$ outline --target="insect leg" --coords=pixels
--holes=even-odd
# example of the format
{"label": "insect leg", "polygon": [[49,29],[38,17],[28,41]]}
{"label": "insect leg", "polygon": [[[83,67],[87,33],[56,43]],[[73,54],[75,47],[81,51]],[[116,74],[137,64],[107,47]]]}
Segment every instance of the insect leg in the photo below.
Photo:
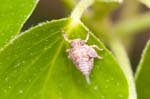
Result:
{"label": "insect leg", "polygon": [[64,38],[66,41],[70,43],[72,41],[70,40],[69,40],[65,32],[63,31],[62,30]]}
{"label": "insect leg", "polygon": [[100,51],[103,51],[103,49],[98,47],[97,45],[90,45],[90,47],[95,48],[96,48]]}
{"label": "insect leg", "polygon": [[[65,53],[66,52],[69,53],[70,51],[70,49],[66,49]],[[70,55],[68,57],[70,60]]]}
{"label": "insect leg", "polygon": [[[96,45],[90,45],[91,48],[96,48],[101,51],[104,50],[100,48]],[[99,56],[96,52],[96,56],[95,57],[99,59],[103,59],[103,57]]]}
{"label": "insect leg", "polygon": [[104,58],[100,56],[97,56],[97,58],[101,60],[102,59]]}
{"label": "insect leg", "polygon": [[70,52],[70,49],[66,49],[66,52]]}

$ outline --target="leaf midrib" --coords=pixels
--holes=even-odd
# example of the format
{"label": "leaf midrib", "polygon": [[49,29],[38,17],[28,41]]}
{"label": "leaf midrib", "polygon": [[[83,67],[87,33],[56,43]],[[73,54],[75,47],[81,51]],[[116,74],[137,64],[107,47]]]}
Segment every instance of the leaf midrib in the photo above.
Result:
{"label": "leaf midrib", "polygon": [[43,88],[41,89],[42,93],[42,99],[45,99],[45,95],[44,92],[46,91],[44,91],[46,88],[46,86],[51,75],[52,71],[52,70],[54,67],[55,61],[56,63],[57,58],[60,53],[62,47],[64,43],[64,39],[60,44],[57,50],[56,49],[56,53],[54,57],[55,58],[51,58],[54,59],[47,65],[51,65],[49,68],[47,76],[45,80]]}
{"label": "leaf midrib", "polygon": [[[42,55],[48,50],[58,41],[60,40],[60,38],[55,40],[53,43],[50,43],[49,47],[45,50],[42,51],[42,53],[37,56],[36,59],[32,63],[28,65],[28,67],[23,72],[26,72],[31,66],[34,65],[34,63],[36,63],[36,61],[38,61]],[[15,86],[12,88],[12,90],[10,92],[11,93],[13,91],[13,88],[15,88],[16,85],[18,84],[24,74],[21,74],[16,82]],[[30,86],[32,86],[32,82]],[[33,81],[34,82],[36,79]],[[38,77],[37,78],[38,78]],[[29,87],[30,88],[30,87]],[[10,95],[11,95],[11,94]],[[10,97],[11,97],[11,96]]]}

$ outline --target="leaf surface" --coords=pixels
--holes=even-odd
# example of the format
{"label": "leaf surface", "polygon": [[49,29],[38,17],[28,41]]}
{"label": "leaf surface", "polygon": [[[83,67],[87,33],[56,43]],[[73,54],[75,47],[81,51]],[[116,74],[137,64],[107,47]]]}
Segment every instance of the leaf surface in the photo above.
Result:
{"label": "leaf surface", "polygon": [[94,63],[94,67],[90,75],[91,84],[87,83],[84,76],[76,68],[74,64],[67,58],[68,54],[64,51],[71,46],[67,43],[64,39],[62,35],[62,30],[66,31],[69,38],[70,39],[80,38],[84,39],[88,31],[86,27],[81,23],[79,23],[74,26],[70,26],[71,18],[62,19],[42,24],[42,25],[32,28],[19,36],[15,39],[3,49],[0,53],[0,98],[3,99],[94,99],[128,99],[128,84],[126,79],[119,65],[115,59],[112,55],[96,37],[90,32],[90,38],[88,42],[89,45],[95,44],[104,49],[103,51],[96,50],[99,55],[103,57],[103,60],[95,59]]}
{"label": "leaf surface", "polygon": [[136,80],[135,78],[136,82],[136,86],[138,95],[138,99],[149,99],[150,95],[150,86],[149,88],[150,80],[149,78],[150,74],[150,41],[149,41],[146,46],[145,51],[144,49],[143,54],[139,65],[136,73]]}

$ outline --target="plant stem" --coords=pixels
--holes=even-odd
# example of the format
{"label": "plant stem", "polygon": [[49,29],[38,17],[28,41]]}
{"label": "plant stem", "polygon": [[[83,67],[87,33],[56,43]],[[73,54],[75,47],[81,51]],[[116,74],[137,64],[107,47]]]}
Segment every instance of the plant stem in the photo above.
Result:
{"label": "plant stem", "polygon": [[83,13],[87,8],[93,4],[94,0],[81,0],[74,9],[71,14],[71,18],[73,19],[72,23],[75,24],[73,23],[78,23],[79,22],[81,17]]}
{"label": "plant stem", "polygon": [[135,84],[133,75],[129,59],[127,54],[124,48],[123,44],[121,44],[120,40],[118,38],[114,38],[110,43],[110,46],[119,63],[120,63],[120,65],[127,79],[129,87],[129,99],[137,99],[136,96],[137,98],[136,93]]}

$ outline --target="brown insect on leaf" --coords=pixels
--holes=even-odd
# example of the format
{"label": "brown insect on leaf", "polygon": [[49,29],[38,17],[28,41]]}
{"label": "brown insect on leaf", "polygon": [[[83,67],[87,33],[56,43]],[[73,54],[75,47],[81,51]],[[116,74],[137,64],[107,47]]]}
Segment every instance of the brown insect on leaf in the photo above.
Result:
{"label": "brown insect on leaf", "polygon": [[102,57],[98,55],[94,48],[96,48],[101,51],[104,50],[100,48],[96,45],[88,45],[86,44],[89,38],[89,31],[88,33],[85,40],[82,40],[79,38],[73,40],[69,40],[66,35],[66,33],[64,33],[64,36],[63,34],[65,40],[70,43],[71,48],[66,50],[66,52],[70,53],[69,54],[68,58],[73,62],[78,70],[80,70],[85,77],[88,84],[90,84],[90,80],[89,76],[91,71],[93,67],[94,62],[94,58],[102,59]]}

